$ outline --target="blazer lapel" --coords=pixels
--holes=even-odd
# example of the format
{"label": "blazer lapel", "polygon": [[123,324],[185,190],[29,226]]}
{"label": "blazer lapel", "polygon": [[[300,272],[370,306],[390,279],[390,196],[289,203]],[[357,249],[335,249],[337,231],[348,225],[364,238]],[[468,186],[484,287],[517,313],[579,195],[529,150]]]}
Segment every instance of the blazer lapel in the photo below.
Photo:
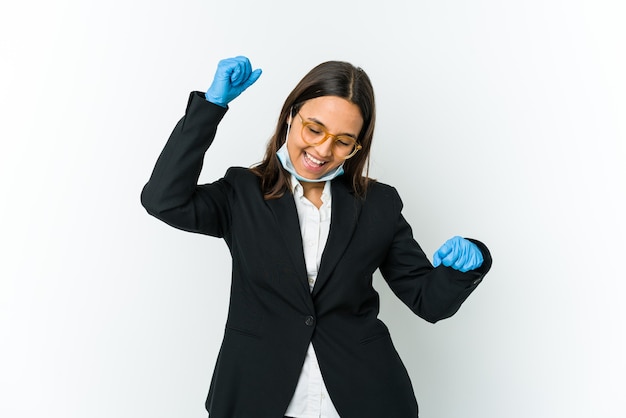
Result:
{"label": "blazer lapel", "polygon": [[294,265],[302,286],[306,289],[307,294],[309,294],[309,287],[307,279],[306,267],[298,216],[293,196],[290,192],[286,192],[283,196],[277,199],[267,200],[266,202],[273,214],[276,222],[277,228],[284,241],[288,253]]}
{"label": "blazer lapel", "polygon": [[318,293],[330,276],[334,268],[341,258],[346,248],[350,242],[358,220],[362,204],[360,200],[354,196],[351,190],[343,180],[332,181],[332,203],[331,222],[328,240],[323,252],[317,277],[312,294],[314,296]]}

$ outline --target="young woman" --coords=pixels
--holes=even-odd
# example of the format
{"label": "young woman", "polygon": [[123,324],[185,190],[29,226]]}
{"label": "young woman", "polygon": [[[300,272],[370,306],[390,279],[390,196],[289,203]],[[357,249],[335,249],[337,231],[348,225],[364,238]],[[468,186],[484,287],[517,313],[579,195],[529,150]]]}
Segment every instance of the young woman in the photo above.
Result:
{"label": "young woman", "polygon": [[151,177],[142,192],[142,203],[150,214],[179,229],[224,238],[232,255],[232,280],[228,318],[206,405],[211,418],[278,418],[282,417],[365,418],[417,418],[418,409],[410,379],[393,345],[387,328],[378,318],[379,298],[371,283],[374,272],[378,269],[397,297],[420,317],[432,323],[453,315],[491,267],[490,253],[481,242],[458,237],[449,240],[435,253],[433,265],[421,250],[401,212],[403,203],[394,188],[367,178],[367,168],[375,121],[375,104],[372,86],[366,72],[346,62],[325,62],[310,70],[287,97],[262,162],[253,168],[230,168],[223,178],[209,184],[197,185],[204,157],[230,102],[258,79],[262,71],[253,69],[245,56],[222,60],[207,93],[192,92],[183,118],[178,122],[158,160]]}

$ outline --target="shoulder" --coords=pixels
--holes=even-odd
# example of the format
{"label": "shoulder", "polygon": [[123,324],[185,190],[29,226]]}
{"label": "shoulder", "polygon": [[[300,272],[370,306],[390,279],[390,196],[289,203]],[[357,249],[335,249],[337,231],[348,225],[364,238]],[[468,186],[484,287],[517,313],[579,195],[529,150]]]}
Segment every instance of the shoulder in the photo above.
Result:
{"label": "shoulder", "polygon": [[364,207],[376,207],[380,208],[387,207],[391,207],[398,211],[402,209],[402,202],[396,188],[392,186],[373,179],[369,179],[366,191],[363,196],[357,196],[350,183],[348,178],[340,178],[333,183],[333,194],[338,193],[339,195],[344,194],[349,194]]}
{"label": "shoulder", "polygon": [[234,184],[247,184],[251,183],[258,184],[258,176],[253,173],[249,168],[237,166],[234,166],[227,169],[224,179],[228,182]]}
{"label": "shoulder", "polygon": [[255,174],[248,168],[235,166],[228,169],[224,177],[224,181],[228,183],[234,190],[244,190],[248,191],[252,189],[260,190],[260,181],[259,177]]}
{"label": "shoulder", "polygon": [[396,188],[392,186],[375,180],[371,180],[368,185],[367,193],[365,197],[365,202],[387,202],[394,205],[399,207],[400,210],[402,206],[402,201]]}
{"label": "shoulder", "polygon": [[398,195],[396,188],[388,184],[371,179],[368,185],[368,194],[373,193],[385,195]]}
{"label": "shoulder", "polygon": [[214,190],[221,192],[224,197],[229,201],[231,208],[237,206],[243,202],[247,202],[263,200],[259,179],[249,168],[234,166],[227,169],[223,177],[212,183],[203,185],[202,188],[209,191]]}

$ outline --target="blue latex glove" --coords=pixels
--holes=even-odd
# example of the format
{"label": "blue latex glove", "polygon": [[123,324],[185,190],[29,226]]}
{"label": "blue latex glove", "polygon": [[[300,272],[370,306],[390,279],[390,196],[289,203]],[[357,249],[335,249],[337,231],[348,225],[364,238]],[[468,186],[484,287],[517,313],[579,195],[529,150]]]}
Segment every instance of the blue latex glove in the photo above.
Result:
{"label": "blue latex glove", "polygon": [[205,95],[206,100],[222,107],[226,107],[231,101],[237,97],[260,77],[262,70],[258,69],[253,71],[249,59],[243,56],[236,56],[238,57],[224,59],[219,62],[213,81]]}
{"label": "blue latex glove", "polygon": [[441,264],[447,267],[451,267],[462,272],[466,272],[477,268],[481,266],[483,262],[483,255],[477,245],[470,241],[459,236],[455,236],[447,241],[434,253],[433,260],[433,264],[436,268]]}

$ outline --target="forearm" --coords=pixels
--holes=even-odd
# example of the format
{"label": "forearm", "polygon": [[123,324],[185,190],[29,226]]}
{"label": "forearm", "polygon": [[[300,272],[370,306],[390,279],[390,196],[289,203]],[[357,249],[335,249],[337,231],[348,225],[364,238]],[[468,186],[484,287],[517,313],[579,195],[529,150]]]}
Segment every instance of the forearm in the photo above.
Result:
{"label": "forearm", "polygon": [[190,96],[185,114],[176,125],[157,161],[149,180],[142,190],[141,197],[142,204],[150,214],[160,219],[183,229],[194,229],[193,223],[200,202],[194,203],[198,188],[197,183],[202,167],[205,153],[210,146],[215,136],[218,125],[227,110],[206,101],[203,93],[193,92]]}
{"label": "forearm", "polygon": [[415,313],[422,318],[433,323],[439,320],[447,318],[455,314],[462,304],[478,285],[491,266],[491,256],[486,246],[478,241],[472,240],[479,248],[483,254],[483,263],[479,268],[465,272],[459,271],[443,265],[434,268],[413,237],[409,226],[404,219],[400,217],[394,240],[386,258],[380,269],[385,279],[396,295]]}

